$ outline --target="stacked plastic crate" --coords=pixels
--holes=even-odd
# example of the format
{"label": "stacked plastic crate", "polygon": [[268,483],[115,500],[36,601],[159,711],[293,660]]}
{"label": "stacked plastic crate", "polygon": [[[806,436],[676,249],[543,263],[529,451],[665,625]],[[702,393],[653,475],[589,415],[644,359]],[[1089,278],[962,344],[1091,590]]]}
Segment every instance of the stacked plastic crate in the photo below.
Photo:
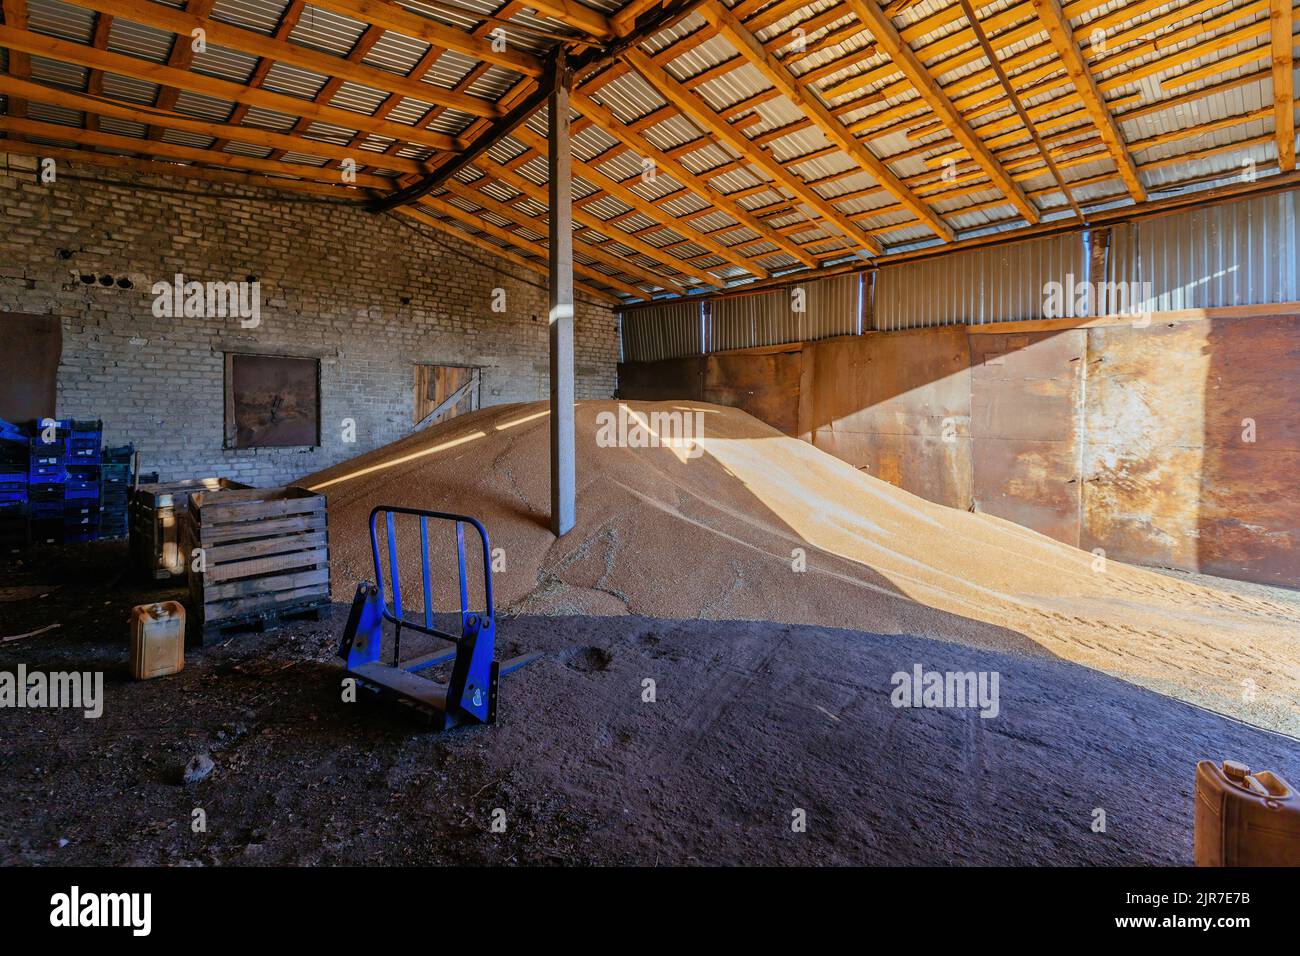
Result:
{"label": "stacked plastic crate", "polygon": [[131,464],[134,454],[133,444],[104,449],[101,468],[99,535],[100,539],[122,538],[128,536],[128,497],[131,484]]}
{"label": "stacked plastic crate", "polygon": [[64,535],[64,497],[66,478],[66,458],[68,429],[52,419],[34,424],[34,434],[30,439],[28,492],[30,523],[30,538],[33,543],[61,543]]}
{"label": "stacked plastic crate", "polygon": [[65,464],[66,468],[63,541],[68,542],[80,542],[97,540],[99,528],[102,457],[102,421],[65,420],[58,423],[68,429]]}
{"label": "stacked plastic crate", "polygon": [[29,453],[27,436],[15,425],[0,419],[0,552],[25,547],[28,542],[28,465]]}

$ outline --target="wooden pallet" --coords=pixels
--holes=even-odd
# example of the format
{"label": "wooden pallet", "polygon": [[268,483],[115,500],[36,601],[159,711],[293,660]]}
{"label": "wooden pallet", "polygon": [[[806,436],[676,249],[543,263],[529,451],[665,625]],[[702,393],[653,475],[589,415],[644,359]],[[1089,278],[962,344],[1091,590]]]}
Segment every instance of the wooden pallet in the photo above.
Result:
{"label": "wooden pallet", "polygon": [[298,487],[266,489],[224,490],[191,494],[186,532],[193,548],[202,548],[202,570],[196,570],[191,559],[188,574],[193,635],[205,641],[229,629],[266,628],[294,615],[316,612],[330,603],[330,583],[326,498]]}
{"label": "wooden pallet", "polygon": [[188,519],[188,496],[194,492],[227,489],[245,489],[250,486],[223,478],[205,478],[141,485],[129,495],[129,553],[131,566],[147,580],[164,581],[187,576],[183,525]]}

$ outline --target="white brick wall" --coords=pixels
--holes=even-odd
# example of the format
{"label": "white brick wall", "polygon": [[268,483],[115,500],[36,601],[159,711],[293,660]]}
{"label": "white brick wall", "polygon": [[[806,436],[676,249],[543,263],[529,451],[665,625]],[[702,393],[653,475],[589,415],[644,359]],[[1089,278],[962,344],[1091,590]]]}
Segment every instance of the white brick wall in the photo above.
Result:
{"label": "white brick wall", "polygon": [[[60,315],[65,337],[58,386],[58,416],[104,419],[107,443],[135,442],[146,470],[159,470],[164,480],[217,474],[258,485],[282,483],[405,435],[411,427],[414,363],[483,366],[482,405],[546,398],[548,382],[547,298],[542,277],[425,227],[423,236],[389,216],[262,191],[181,179],[163,180],[61,163],[59,183],[38,184],[33,157],[0,155],[0,311]],[[312,449],[224,450],[224,348],[321,357],[322,447]],[[155,319],[151,286],[180,272],[190,281],[261,281],[261,326],[242,330],[237,319]],[[602,305],[579,299],[575,331],[578,398],[609,398],[616,387],[617,342],[614,314]],[[83,284],[82,275],[130,279],[132,289]],[[505,288],[507,312],[491,312],[492,289]],[[356,419],[356,444],[343,444],[341,422]]]}

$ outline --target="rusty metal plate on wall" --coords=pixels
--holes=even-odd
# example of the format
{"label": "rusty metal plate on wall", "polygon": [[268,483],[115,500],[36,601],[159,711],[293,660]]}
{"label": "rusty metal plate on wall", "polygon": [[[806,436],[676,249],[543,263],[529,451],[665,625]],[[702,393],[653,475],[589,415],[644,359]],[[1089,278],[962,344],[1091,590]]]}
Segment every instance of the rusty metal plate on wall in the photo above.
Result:
{"label": "rusty metal plate on wall", "polygon": [[1087,335],[1082,329],[1051,333],[971,335],[971,432],[973,459],[973,497],[976,510],[1005,518],[1071,545],[1079,545],[1081,519],[1080,490],[1083,372]]}
{"label": "rusty metal plate on wall", "polygon": [[59,316],[14,313],[0,313],[0,335],[5,345],[0,351],[0,418],[16,423],[56,416],[57,373],[61,358],[62,326]]}
{"label": "rusty metal plate on wall", "polygon": [[812,408],[814,444],[877,477],[936,502],[965,510],[971,506],[970,402],[969,351],[965,329],[953,328],[848,337],[807,345],[815,367]]}
{"label": "rusty metal plate on wall", "polygon": [[1088,391],[1084,547],[1103,547],[1116,558],[1300,587],[1300,498],[1296,494],[1300,452],[1300,315],[1263,318],[1191,321],[1142,329],[1129,326],[1089,330]]}
{"label": "rusty metal plate on wall", "polygon": [[621,362],[618,366],[618,397],[623,399],[651,401],[680,400],[703,401],[704,357],[698,356],[646,362]]}
{"label": "rusty metal plate on wall", "polygon": [[795,436],[799,430],[799,405],[801,370],[801,352],[796,350],[709,354],[706,362],[703,401],[741,409],[788,435]]}

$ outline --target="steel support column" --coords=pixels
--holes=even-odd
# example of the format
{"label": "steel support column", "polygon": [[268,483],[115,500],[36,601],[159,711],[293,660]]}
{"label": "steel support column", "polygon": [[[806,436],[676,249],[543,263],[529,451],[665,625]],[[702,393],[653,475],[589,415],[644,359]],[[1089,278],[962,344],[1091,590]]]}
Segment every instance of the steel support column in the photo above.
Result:
{"label": "steel support column", "polygon": [[551,527],[557,537],[567,533],[576,521],[576,487],[574,400],[574,302],[570,119],[570,94],[572,78],[562,53],[550,64],[558,73],[548,100],[550,130],[548,140],[549,179],[549,267],[550,305],[549,322],[551,419],[550,426]]}

